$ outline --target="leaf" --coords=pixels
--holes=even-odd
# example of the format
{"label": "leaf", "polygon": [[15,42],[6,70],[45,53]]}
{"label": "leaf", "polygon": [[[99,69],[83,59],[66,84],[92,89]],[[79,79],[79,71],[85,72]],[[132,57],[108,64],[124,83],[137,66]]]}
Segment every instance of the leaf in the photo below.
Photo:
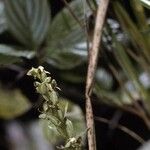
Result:
{"label": "leaf", "polygon": [[[67,112],[66,113],[65,117],[67,118],[71,118],[71,119],[73,126],[73,127],[76,131],[75,130],[76,134],[76,135],[80,135],[85,129],[86,131],[85,123],[85,119],[83,113],[81,109],[78,105],[74,104],[70,101],[69,101],[66,99],[60,98],[60,103],[58,104],[59,106],[63,111],[63,112]],[[57,129],[55,125],[53,124],[48,120],[40,120],[40,122],[43,126],[43,130],[45,131],[44,134],[50,142],[54,143],[55,144],[62,140],[62,136],[60,134],[62,134],[64,133],[60,130],[57,131]],[[65,134],[63,136],[67,134],[65,130]],[[68,107],[67,105],[68,103]],[[73,133],[74,135],[74,132]]]}
{"label": "leaf", "polygon": [[145,90],[143,86],[140,82],[139,80],[139,76],[137,71],[133,65],[133,64],[130,58],[127,54],[122,44],[118,42],[114,34],[112,32],[112,41],[115,48],[115,51],[114,51],[116,58],[123,70],[126,75],[130,81],[132,81],[133,84],[137,91],[139,92],[142,99],[147,100],[149,99],[149,95],[147,91]]}
{"label": "leaf", "polygon": [[128,33],[129,37],[131,40],[133,44],[133,45],[137,45],[141,50],[141,51],[143,54],[145,58],[147,58],[148,63],[149,61],[150,53],[149,49],[149,45],[148,40],[146,40],[135,24],[133,22],[127,13],[121,5],[120,3],[116,2],[114,2],[114,10],[124,30]]}
{"label": "leaf", "polygon": [[47,0],[13,0],[15,1],[9,0],[5,0],[5,10],[7,21],[9,28],[9,29],[16,38],[19,41],[26,46],[28,47],[26,48],[34,49],[38,47],[43,41],[47,33],[48,27],[49,27],[50,17],[50,13],[48,5]]}
{"label": "leaf", "polygon": [[40,120],[42,119],[38,120],[41,122],[39,122],[42,127],[44,132],[43,131],[44,135],[44,139],[46,137],[47,140],[53,144],[55,144],[59,141],[62,140],[62,139],[59,134],[55,126],[51,124],[50,125],[48,120]]}
{"label": "leaf", "polygon": [[7,90],[0,88],[0,118],[7,119],[11,119],[17,117],[21,115],[27,111],[31,108],[31,105],[26,97],[23,95],[22,94],[19,90],[15,89],[16,90]]}
{"label": "leaf", "polygon": [[[86,52],[87,46],[88,45],[84,44],[86,40],[85,37],[84,29],[82,28],[67,8],[64,8],[54,19],[51,24],[51,27],[49,31],[47,45],[48,43],[48,49],[47,47],[48,54],[47,52],[48,61],[56,67],[63,69],[69,69],[74,67],[82,63],[83,61],[82,59],[83,55],[81,56],[81,52],[86,53],[87,56],[87,50]],[[80,0],[76,0],[69,4],[69,6],[80,22],[80,24],[83,24],[84,26],[84,14],[83,7]],[[85,45],[81,48],[79,44],[83,44]]]}
{"label": "leaf", "polygon": [[94,90],[94,92],[102,101],[103,102],[109,105],[118,106],[124,105],[123,104],[123,103],[120,97],[120,95],[118,91],[114,92],[102,89],[98,84],[96,84]]}
{"label": "leaf", "polygon": [[83,62],[84,62],[85,59],[79,55],[69,52],[65,52],[61,51],[63,52],[58,52],[57,54],[57,52],[52,54],[50,58],[48,59],[47,60],[48,63],[60,69],[71,69],[79,65]]}
{"label": "leaf", "polygon": [[65,106],[64,112],[64,116],[65,118],[68,110],[68,101]]}
{"label": "leaf", "polygon": [[0,33],[3,33],[7,28],[6,19],[4,11],[4,2],[2,1],[0,1]]}
{"label": "leaf", "polygon": [[33,57],[35,53],[30,51],[20,51],[16,50],[11,47],[4,45],[1,44],[0,47],[0,64],[7,64],[14,63],[20,61],[21,61],[21,57],[24,57],[29,59]]}
{"label": "leaf", "polygon": [[69,137],[69,138],[73,137],[73,131],[74,131],[72,122],[68,119],[66,121],[66,127],[67,133]]}
{"label": "leaf", "polygon": [[47,118],[49,121],[49,123],[55,126],[58,126],[60,122],[60,120],[52,114],[48,114],[47,117]]}
{"label": "leaf", "polygon": [[122,44],[118,42],[115,36],[116,35],[112,35],[112,41],[114,45],[115,49],[114,53],[115,53],[116,58],[118,61],[124,72],[128,78],[128,79],[132,81],[135,87],[135,89],[136,87],[138,91],[142,89],[143,89],[143,88],[139,81],[138,76],[137,70],[135,69],[131,61],[124,48]]}
{"label": "leaf", "polygon": [[146,32],[148,29],[149,31],[149,29],[146,16],[145,13],[144,8],[141,3],[140,1],[136,0],[132,0],[131,2],[130,0],[131,6],[132,6],[134,15],[136,18],[138,26],[142,32]]}
{"label": "leaf", "polygon": [[58,116],[60,120],[63,120],[64,118],[64,112],[61,110],[56,111],[58,112]]}
{"label": "leaf", "polygon": [[148,0],[140,0],[143,5],[144,6],[149,9],[150,9],[150,1]]}
{"label": "leaf", "polygon": [[50,98],[54,106],[55,105],[58,103],[58,96],[56,91],[52,90],[50,94],[49,93],[49,98]]}
{"label": "leaf", "polygon": [[98,85],[95,85],[94,93],[99,97],[102,102],[108,104],[108,105],[117,106],[119,107],[122,106],[129,104],[131,105],[133,104],[133,100],[131,99],[130,95],[137,100],[137,95],[138,97],[137,92],[136,94],[134,89],[134,91],[132,90],[128,91],[128,92],[122,88],[121,88],[116,91],[112,91],[106,90],[100,87],[100,85],[96,84]]}
{"label": "leaf", "polygon": [[13,56],[6,55],[0,54],[0,65],[6,65],[14,63],[21,61],[21,59]]}
{"label": "leaf", "polygon": [[20,57],[24,57],[29,59],[33,57],[35,54],[36,53],[25,50],[24,51],[22,50],[16,50],[13,48],[6,45],[1,44],[0,47],[0,54],[8,55],[13,56]]}

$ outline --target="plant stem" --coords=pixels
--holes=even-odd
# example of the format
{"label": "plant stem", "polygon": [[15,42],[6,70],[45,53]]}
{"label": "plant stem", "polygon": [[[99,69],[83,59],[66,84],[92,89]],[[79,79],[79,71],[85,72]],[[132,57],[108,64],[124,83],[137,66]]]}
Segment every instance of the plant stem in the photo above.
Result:
{"label": "plant stem", "polygon": [[88,144],[89,150],[96,150],[96,146],[95,131],[94,126],[93,113],[91,101],[91,95],[93,88],[94,77],[96,69],[97,63],[97,61],[99,49],[102,33],[103,26],[105,18],[109,1],[110,0],[101,0],[100,4],[99,4],[96,17],[96,21],[95,26],[93,40],[92,44],[92,48],[90,49],[89,50],[89,62],[87,74],[86,87],[85,98],[86,96],[86,120],[88,131]]}

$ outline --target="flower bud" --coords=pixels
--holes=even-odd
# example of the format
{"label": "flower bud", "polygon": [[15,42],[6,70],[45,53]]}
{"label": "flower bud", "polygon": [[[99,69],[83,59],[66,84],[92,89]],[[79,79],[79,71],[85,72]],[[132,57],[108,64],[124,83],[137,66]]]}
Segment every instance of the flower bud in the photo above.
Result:
{"label": "flower bud", "polygon": [[47,117],[47,115],[45,114],[40,114],[39,117],[41,119],[46,119]]}
{"label": "flower bud", "polygon": [[46,112],[48,110],[48,106],[47,103],[44,103],[43,106],[43,110]]}

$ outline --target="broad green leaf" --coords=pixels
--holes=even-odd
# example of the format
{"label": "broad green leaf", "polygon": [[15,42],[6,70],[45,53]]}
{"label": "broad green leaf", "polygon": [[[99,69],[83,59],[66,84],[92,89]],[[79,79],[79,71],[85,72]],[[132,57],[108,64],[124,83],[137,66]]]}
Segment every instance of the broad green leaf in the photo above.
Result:
{"label": "broad green leaf", "polygon": [[20,61],[21,61],[21,57],[24,57],[29,59],[33,57],[34,56],[34,52],[28,51],[15,50],[15,49],[9,46],[5,45],[0,45],[0,64],[7,64],[14,63]]}
{"label": "broad green leaf", "polygon": [[72,52],[73,53],[69,52],[65,52],[64,51],[60,52],[56,52],[55,54],[55,52],[51,55],[49,59],[47,59],[47,62],[52,65],[60,69],[70,69],[75,67],[79,65],[83,62],[84,62],[85,58],[84,58],[81,56],[77,54],[75,54]]}
{"label": "broad green leaf", "polygon": [[17,89],[13,90],[7,90],[0,88],[0,118],[7,119],[12,119],[21,115],[27,111],[31,108],[31,105],[27,98],[18,90]]}
{"label": "broad green leaf", "polygon": [[19,41],[23,44],[28,48],[33,49],[37,48],[43,41],[47,33],[48,27],[49,27],[50,17],[50,13],[47,0],[5,0],[5,7],[6,17],[9,28],[9,29],[16,38]]}
{"label": "broad green leaf", "polygon": [[[49,49],[50,53],[56,51],[69,50],[75,47],[75,44],[77,44],[80,42],[82,42],[84,35],[85,37],[84,30],[75,19],[67,8],[65,8],[59,13],[58,13],[52,22],[50,26],[48,37],[48,44],[50,47]],[[73,2],[68,6],[72,9],[72,11],[76,16],[80,22],[84,25],[84,16],[83,7],[80,0],[77,0]]]}
{"label": "broad green leaf", "polygon": [[29,59],[33,57],[35,54],[36,53],[30,51],[24,50],[25,51],[21,50],[18,50],[20,49],[16,50],[12,47],[5,45],[1,44],[0,47],[0,54],[8,55],[13,56],[20,57],[24,57]]}
{"label": "broad green leaf", "polygon": [[82,25],[82,28],[67,8],[64,8],[54,19],[51,24],[51,28],[49,29],[48,40],[47,42],[48,46],[47,50],[48,62],[49,62],[54,65],[59,67],[57,68],[65,69],[69,69],[82,63],[83,61],[80,55],[81,53],[81,51],[87,53],[86,51],[87,47],[86,44],[80,49],[79,43],[80,44],[81,44],[85,43],[86,39],[84,38],[86,37],[84,31],[83,27],[84,25],[84,15],[83,6],[80,0],[78,0],[71,2],[69,6],[72,10],[72,11],[76,16]]}

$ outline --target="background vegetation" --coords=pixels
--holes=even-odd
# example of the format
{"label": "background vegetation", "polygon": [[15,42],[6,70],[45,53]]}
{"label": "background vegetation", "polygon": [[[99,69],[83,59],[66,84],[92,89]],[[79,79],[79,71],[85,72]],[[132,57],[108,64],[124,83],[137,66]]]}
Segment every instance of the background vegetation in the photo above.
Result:
{"label": "background vegetation", "polygon": [[[55,78],[61,90],[59,94],[61,99],[70,101],[70,113],[68,114],[76,126],[76,132],[85,131],[84,123],[85,101],[84,94],[88,60],[88,44],[90,48],[95,22],[95,16],[98,3],[94,0],[75,0],[71,1],[59,0],[1,0],[0,3],[0,115],[1,121],[0,125],[1,129],[0,134],[0,149],[18,149],[34,149],[40,149],[39,145],[37,146],[38,141],[42,142],[42,149],[51,147],[42,139],[42,132],[32,130],[36,129],[39,111],[42,99],[35,91],[33,84],[33,79],[29,78],[26,74],[29,69],[42,65],[50,72],[52,77]],[[103,34],[95,79],[94,91],[92,98],[97,141],[97,149],[110,150],[136,149],[142,144],[150,138],[150,49],[150,35],[149,12],[150,4],[148,0],[115,0],[109,2],[105,24],[103,30]],[[54,132],[47,128],[46,122],[42,122],[45,132],[48,136],[49,141],[58,142],[62,142],[58,136],[54,139]],[[36,133],[39,133],[37,142],[34,137]],[[25,146],[27,142],[29,146]],[[33,131],[33,134],[28,134]],[[28,138],[33,140],[27,140]]]}

